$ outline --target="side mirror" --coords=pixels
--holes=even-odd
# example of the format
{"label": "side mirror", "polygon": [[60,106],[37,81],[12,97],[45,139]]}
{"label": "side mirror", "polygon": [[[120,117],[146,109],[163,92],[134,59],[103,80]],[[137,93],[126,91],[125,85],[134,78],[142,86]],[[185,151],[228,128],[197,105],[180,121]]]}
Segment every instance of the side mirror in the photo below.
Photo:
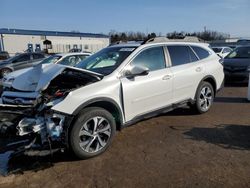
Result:
{"label": "side mirror", "polygon": [[130,70],[125,71],[124,76],[129,77],[127,78],[132,78],[136,76],[141,76],[148,75],[149,71],[149,69],[147,67],[135,65],[136,66],[132,66]]}

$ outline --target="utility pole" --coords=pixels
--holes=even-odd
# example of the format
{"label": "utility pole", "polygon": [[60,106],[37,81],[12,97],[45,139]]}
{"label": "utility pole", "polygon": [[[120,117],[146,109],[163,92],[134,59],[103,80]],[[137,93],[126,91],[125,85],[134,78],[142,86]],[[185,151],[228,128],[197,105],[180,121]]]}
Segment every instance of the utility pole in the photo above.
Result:
{"label": "utility pole", "polygon": [[1,46],[0,51],[4,51],[4,42],[3,38],[4,38],[3,34],[0,35],[1,36],[0,41],[0,48]]}

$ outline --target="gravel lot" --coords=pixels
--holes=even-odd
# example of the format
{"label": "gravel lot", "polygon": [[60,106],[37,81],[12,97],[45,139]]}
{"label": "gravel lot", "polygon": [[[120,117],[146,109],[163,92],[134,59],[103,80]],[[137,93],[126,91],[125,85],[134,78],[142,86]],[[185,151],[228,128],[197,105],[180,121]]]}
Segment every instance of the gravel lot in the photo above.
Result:
{"label": "gravel lot", "polygon": [[0,176],[0,187],[102,187],[200,187],[224,187],[228,188],[245,187],[250,187],[250,103],[246,102],[247,87],[236,87],[230,86],[223,89],[218,95],[214,105],[210,112],[202,115],[196,115],[188,109],[179,109],[167,114],[144,121],[118,132],[109,150],[99,157],[87,160],[78,161],[66,154],[56,154],[52,157],[30,157],[24,156],[11,161],[9,165],[9,170],[13,172],[7,177]]}

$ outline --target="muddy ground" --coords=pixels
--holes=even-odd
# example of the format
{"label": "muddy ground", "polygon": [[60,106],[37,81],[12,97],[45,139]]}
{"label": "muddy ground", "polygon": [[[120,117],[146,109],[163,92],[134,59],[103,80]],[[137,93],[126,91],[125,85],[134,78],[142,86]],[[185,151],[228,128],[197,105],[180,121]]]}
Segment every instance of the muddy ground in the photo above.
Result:
{"label": "muddy ground", "polygon": [[52,157],[30,157],[24,156],[16,159],[9,164],[9,169],[10,173],[7,177],[0,176],[0,187],[102,187],[200,187],[215,187],[224,188],[250,187],[250,103],[246,102],[247,87],[240,87],[230,86],[223,89],[218,95],[213,107],[210,112],[202,115],[196,115],[188,109],[179,109],[167,114],[144,121],[118,132],[109,150],[100,156],[89,160],[78,161],[66,154],[57,153]]}

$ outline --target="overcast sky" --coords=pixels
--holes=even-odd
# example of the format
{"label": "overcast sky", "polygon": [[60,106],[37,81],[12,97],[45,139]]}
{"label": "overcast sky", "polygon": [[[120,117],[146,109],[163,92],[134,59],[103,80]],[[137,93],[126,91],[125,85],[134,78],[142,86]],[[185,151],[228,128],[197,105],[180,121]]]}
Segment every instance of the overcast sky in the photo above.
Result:
{"label": "overcast sky", "polygon": [[205,26],[210,30],[214,30],[227,33],[233,36],[250,37],[250,0],[175,0],[171,1],[165,0],[112,0],[90,0],[86,1],[82,0],[14,0],[0,0],[0,28],[36,29],[44,30],[70,31],[75,30],[83,32],[104,33],[106,34],[112,30],[121,31],[129,31],[154,32],[163,34],[174,31],[184,31],[188,32],[199,31],[203,31]]}

